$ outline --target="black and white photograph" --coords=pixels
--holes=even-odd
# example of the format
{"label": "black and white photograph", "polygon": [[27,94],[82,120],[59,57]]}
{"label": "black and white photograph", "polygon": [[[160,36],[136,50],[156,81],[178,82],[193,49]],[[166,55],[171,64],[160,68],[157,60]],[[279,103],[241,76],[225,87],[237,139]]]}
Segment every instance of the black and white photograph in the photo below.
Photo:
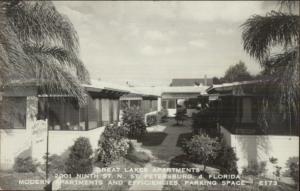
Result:
{"label": "black and white photograph", "polygon": [[299,0],[255,1],[96,1],[80,0],[76,1],[42,0],[0,0],[0,190],[30,190],[61,191],[65,190],[140,191],[295,191],[299,190],[299,138],[300,116],[300,60],[299,56],[300,16]]}

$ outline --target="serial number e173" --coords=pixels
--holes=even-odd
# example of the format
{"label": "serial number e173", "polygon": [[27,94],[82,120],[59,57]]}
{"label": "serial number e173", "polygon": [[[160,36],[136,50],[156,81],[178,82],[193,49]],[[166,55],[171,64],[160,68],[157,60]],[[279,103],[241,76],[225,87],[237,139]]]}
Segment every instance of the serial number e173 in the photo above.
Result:
{"label": "serial number e173", "polygon": [[261,186],[274,186],[278,185],[277,181],[271,180],[262,180],[257,183]]}

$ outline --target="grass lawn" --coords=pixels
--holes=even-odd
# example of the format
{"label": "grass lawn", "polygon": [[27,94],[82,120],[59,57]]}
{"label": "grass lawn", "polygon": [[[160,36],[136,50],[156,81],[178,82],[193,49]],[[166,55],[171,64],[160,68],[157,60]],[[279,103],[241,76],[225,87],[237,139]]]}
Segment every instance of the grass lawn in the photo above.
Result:
{"label": "grass lawn", "polygon": [[177,147],[181,147],[184,141],[187,140],[191,139],[193,135],[193,133],[182,133],[184,134],[180,134],[177,141],[176,145]]}
{"label": "grass lawn", "polygon": [[[127,168],[140,168],[143,166],[134,163],[124,158],[120,158],[119,160],[114,162],[108,167],[106,168],[120,168],[120,172],[115,172],[109,173],[113,176],[111,178],[103,179],[103,185],[62,185],[62,190],[111,190],[115,190],[113,191],[122,190],[128,190],[130,186],[128,184],[128,180],[133,180],[131,181],[135,180],[129,177],[133,174],[138,174],[134,172],[125,172],[124,169]],[[122,185],[109,185],[109,180],[118,180],[123,181]],[[121,178],[117,178],[117,174],[121,175],[123,177]],[[76,177],[71,179],[76,180]]]}
{"label": "grass lawn", "polygon": [[139,139],[138,142],[140,142],[145,146],[157,146],[161,144],[163,142],[167,135],[167,133],[161,132],[148,132],[148,133]]}
{"label": "grass lawn", "polygon": [[29,180],[44,180],[43,176],[41,174],[37,173],[23,173],[11,172],[7,172],[1,171],[0,174],[0,185],[1,189],[6,190],[43,190],[43,189],[45,185],[43,184],[19,184],[19,181],[31,179]]}

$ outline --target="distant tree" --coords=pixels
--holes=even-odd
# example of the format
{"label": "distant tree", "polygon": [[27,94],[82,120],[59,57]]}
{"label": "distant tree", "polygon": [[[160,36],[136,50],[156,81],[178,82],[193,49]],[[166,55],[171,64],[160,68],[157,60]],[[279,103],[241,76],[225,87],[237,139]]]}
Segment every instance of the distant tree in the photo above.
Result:
{"label": "distant tree", "polygon": [[213,84],[221,84],[222,82],[222,78],[214,77],[212,78]]}
{"label": "distant tree", "polygon": [[247,68],[244,62],[240,61],[236,64],[231,66],[226,70],[224,78],[224,82],[231,82],[240,81],[251,80],[252,78],[252,77],[248,71],[247,72]]}

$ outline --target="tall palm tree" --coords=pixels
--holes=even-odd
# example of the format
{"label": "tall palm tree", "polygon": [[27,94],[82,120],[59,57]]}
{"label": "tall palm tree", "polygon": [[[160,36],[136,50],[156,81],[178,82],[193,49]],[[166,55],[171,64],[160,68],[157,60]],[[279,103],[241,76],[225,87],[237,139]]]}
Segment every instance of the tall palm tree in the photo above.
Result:
{"label": "tall palm tree", "polygon": [[77,34],[73,26],[66,16],[61,15],[56,9],[53,3],[48,1],[34,1],[15,0],[11,1],[0,1],[0,85],[3,86],[16,83],[36,83],[42,92],[49,94],[54,93],[67,94],[77,97],[80,103],[85,103],[85,94],[83,89],[80,84],[89,82],[89,77],[88,72],[79,58],[79,46]]}
{"label": "tall palm tree", "polygon": [[[269,92],[268,99],[272,99],[278,103],[278,109],[282,113],[285,120],[290,122],[290,128],[292,122],[295,125],[299,124],[300,84],[299,77],[300,73],[299,60],[299,45],[300,23],[299,8],[299,2],[290,0],[280,1],[280,7],[278,11],[272,11],[265,16],[255,15],[250,18],[242,25],[243,31],[242,35],[244,48],[250,55],[258,60],[263,69],[265,74],[271,76],[271,81],[272,85],[269,89],[272,93]],[[281,47],[282,49],[281,53],[274,53],[274,47]],[[269,110],[264,107],[265,112]]]}

